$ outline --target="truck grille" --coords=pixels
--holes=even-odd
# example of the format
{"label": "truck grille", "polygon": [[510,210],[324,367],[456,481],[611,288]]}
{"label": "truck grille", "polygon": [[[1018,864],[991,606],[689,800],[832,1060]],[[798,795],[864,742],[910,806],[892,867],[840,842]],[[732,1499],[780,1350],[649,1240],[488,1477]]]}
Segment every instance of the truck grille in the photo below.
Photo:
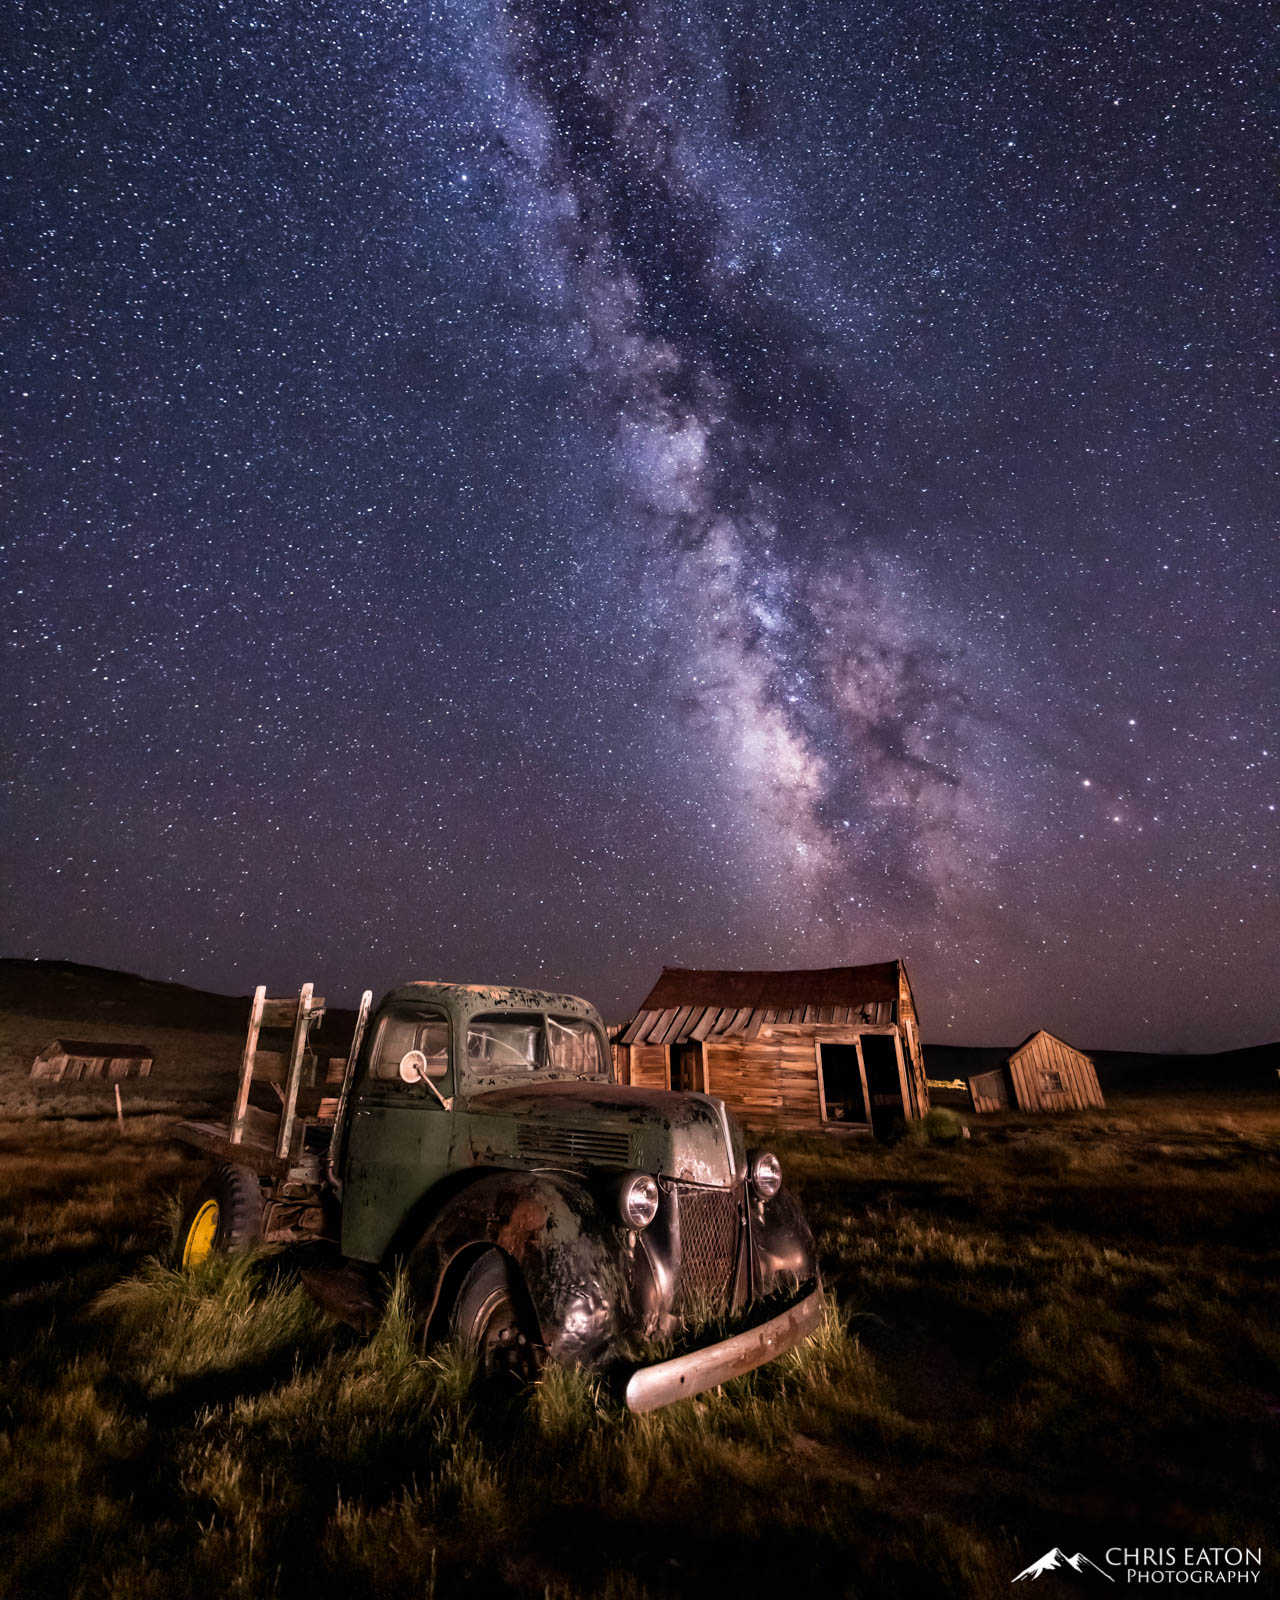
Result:
{"label": "truck grille", "polygon": [[517,1132],[517,1152],[528,1159],[564,1162],[598,1164],[625,1167],[631,1163],[630,1137],[625,1133],[590,1128],[556,1127],[550,1128],[522,1125]]}
{"label": "truck grille", "polygon": [[732,1190],[710,1189],[679,1183],[675,1185],[679,1217],[681,1253],[675,1308],[679,1314],[721,1311],[727,1306],[736,1262],[740,1221],[737,1195]]}

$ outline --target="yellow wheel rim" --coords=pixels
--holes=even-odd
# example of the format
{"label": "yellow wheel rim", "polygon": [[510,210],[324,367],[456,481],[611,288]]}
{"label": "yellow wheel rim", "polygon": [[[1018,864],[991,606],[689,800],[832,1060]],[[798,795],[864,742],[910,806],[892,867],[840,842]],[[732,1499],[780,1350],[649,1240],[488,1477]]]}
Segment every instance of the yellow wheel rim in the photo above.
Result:
{"label": "yellow wheel rim", "polygon": [[182,1261],[184,1267],[199,1265],[209,1257],[213,1250],[219,1222],[219,1206],[217,1200],[209,1199],[202,1205],[191,1222],[185,1241]]}

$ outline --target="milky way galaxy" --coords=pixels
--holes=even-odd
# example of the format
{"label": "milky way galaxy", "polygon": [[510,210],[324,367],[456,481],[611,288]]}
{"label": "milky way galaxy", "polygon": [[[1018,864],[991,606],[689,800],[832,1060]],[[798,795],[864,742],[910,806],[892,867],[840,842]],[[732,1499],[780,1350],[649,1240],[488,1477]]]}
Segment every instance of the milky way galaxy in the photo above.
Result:
{"label": "milky way galaxy", "polygon": [[[828,328],[792,302],[769,230],[738,202],[738,191],[767,187],[762,162],[744,159],[732,127],[732,72],[723,54],[679,49],[673,13],[655,7],[535,7],[503,15],[499,39],[513,113],[507,145],[539,226],[529,232],[533,276],[557,285],[556,302],[584,336],[581,370],[613,424],[619,486],[643,515],[636,546],[652,561],[642,598],[668,627],[672,698],[712,759],[703,781],[720,788],[772,896],[783,896],[813,942],[833,900],[844,909],[830,920],[837,940],[866,917],[887,874],[916,910],[932,913],[979,846],[979,807],[966,737],[974,723],[954,644],[941,634],[918,574],[877,546],[873,515],[859,504],[870,477],[852,374],[827,347]],[[708,75],[713,83],[688,130],[682,89]]]}
{"label": "milky way galaxy", "polygon": [[759,967],[907,958],[929,1038],[997,1042],[1045,1025],[1084,1045],[1225,1048],[1277,1032],[1274,314],[1268,263],[1262,8],[916,5],[462,3],[199,6],[154,0],[121,15],[25,8],[3,61],[7,124],[5,679],[6,953],[91,960],[228,989],[315,979],[334,996],[416,974],[565,984],[623,1015],[664,964]]}

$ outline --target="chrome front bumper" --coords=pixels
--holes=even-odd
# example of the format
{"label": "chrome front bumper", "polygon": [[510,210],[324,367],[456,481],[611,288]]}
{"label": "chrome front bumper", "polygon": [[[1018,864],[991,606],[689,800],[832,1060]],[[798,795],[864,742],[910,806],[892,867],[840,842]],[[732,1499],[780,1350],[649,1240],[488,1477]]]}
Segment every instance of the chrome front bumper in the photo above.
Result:
{"label": "chrome front bumper", "polygon": [[654,1410],[677,1400],[693,1396],[771,1361],[802,1341],[819,1323],[825,1306],[821,1286],[783,1313],[761,1325],[713,1345],[667,1361],[638,1369],[630,1378],[625,1388],[625,1404],[630,1411],[643,1413]]}

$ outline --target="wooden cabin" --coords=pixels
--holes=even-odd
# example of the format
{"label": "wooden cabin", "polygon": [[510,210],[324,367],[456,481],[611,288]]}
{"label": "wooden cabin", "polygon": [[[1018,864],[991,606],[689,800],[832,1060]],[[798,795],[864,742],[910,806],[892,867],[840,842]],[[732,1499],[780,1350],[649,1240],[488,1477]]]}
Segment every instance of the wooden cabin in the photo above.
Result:
{"label": "wooden cabin", "polygon": [[1034,1113],[1106,1107],[1092,1059],[1046,1031],[1038,1030],[1016,1047],[998,1066],[968,1078],[970,1104],[976,1114],[1012,1109]]}
{"label": "wooden cabin", "polygon": [[148,1076],[153,1063],[153,1052],[146,1045],[55,1038],[35,1056],[30,1073],[31,1078],[68,1082],[95,1078],[111,1080]]}
{"label": "wooden cabin", "polygon": [[921,1117],[930,1109],[917,1013],[905,966],[898,960],[872,965],[801,971],[714,971],[666,968],[632,1019],[616,1038],[614,1055],[618,1081],[639,1086],[703,1091],[719,1096],[748,1124],[882,1134],[895,1124]]}

